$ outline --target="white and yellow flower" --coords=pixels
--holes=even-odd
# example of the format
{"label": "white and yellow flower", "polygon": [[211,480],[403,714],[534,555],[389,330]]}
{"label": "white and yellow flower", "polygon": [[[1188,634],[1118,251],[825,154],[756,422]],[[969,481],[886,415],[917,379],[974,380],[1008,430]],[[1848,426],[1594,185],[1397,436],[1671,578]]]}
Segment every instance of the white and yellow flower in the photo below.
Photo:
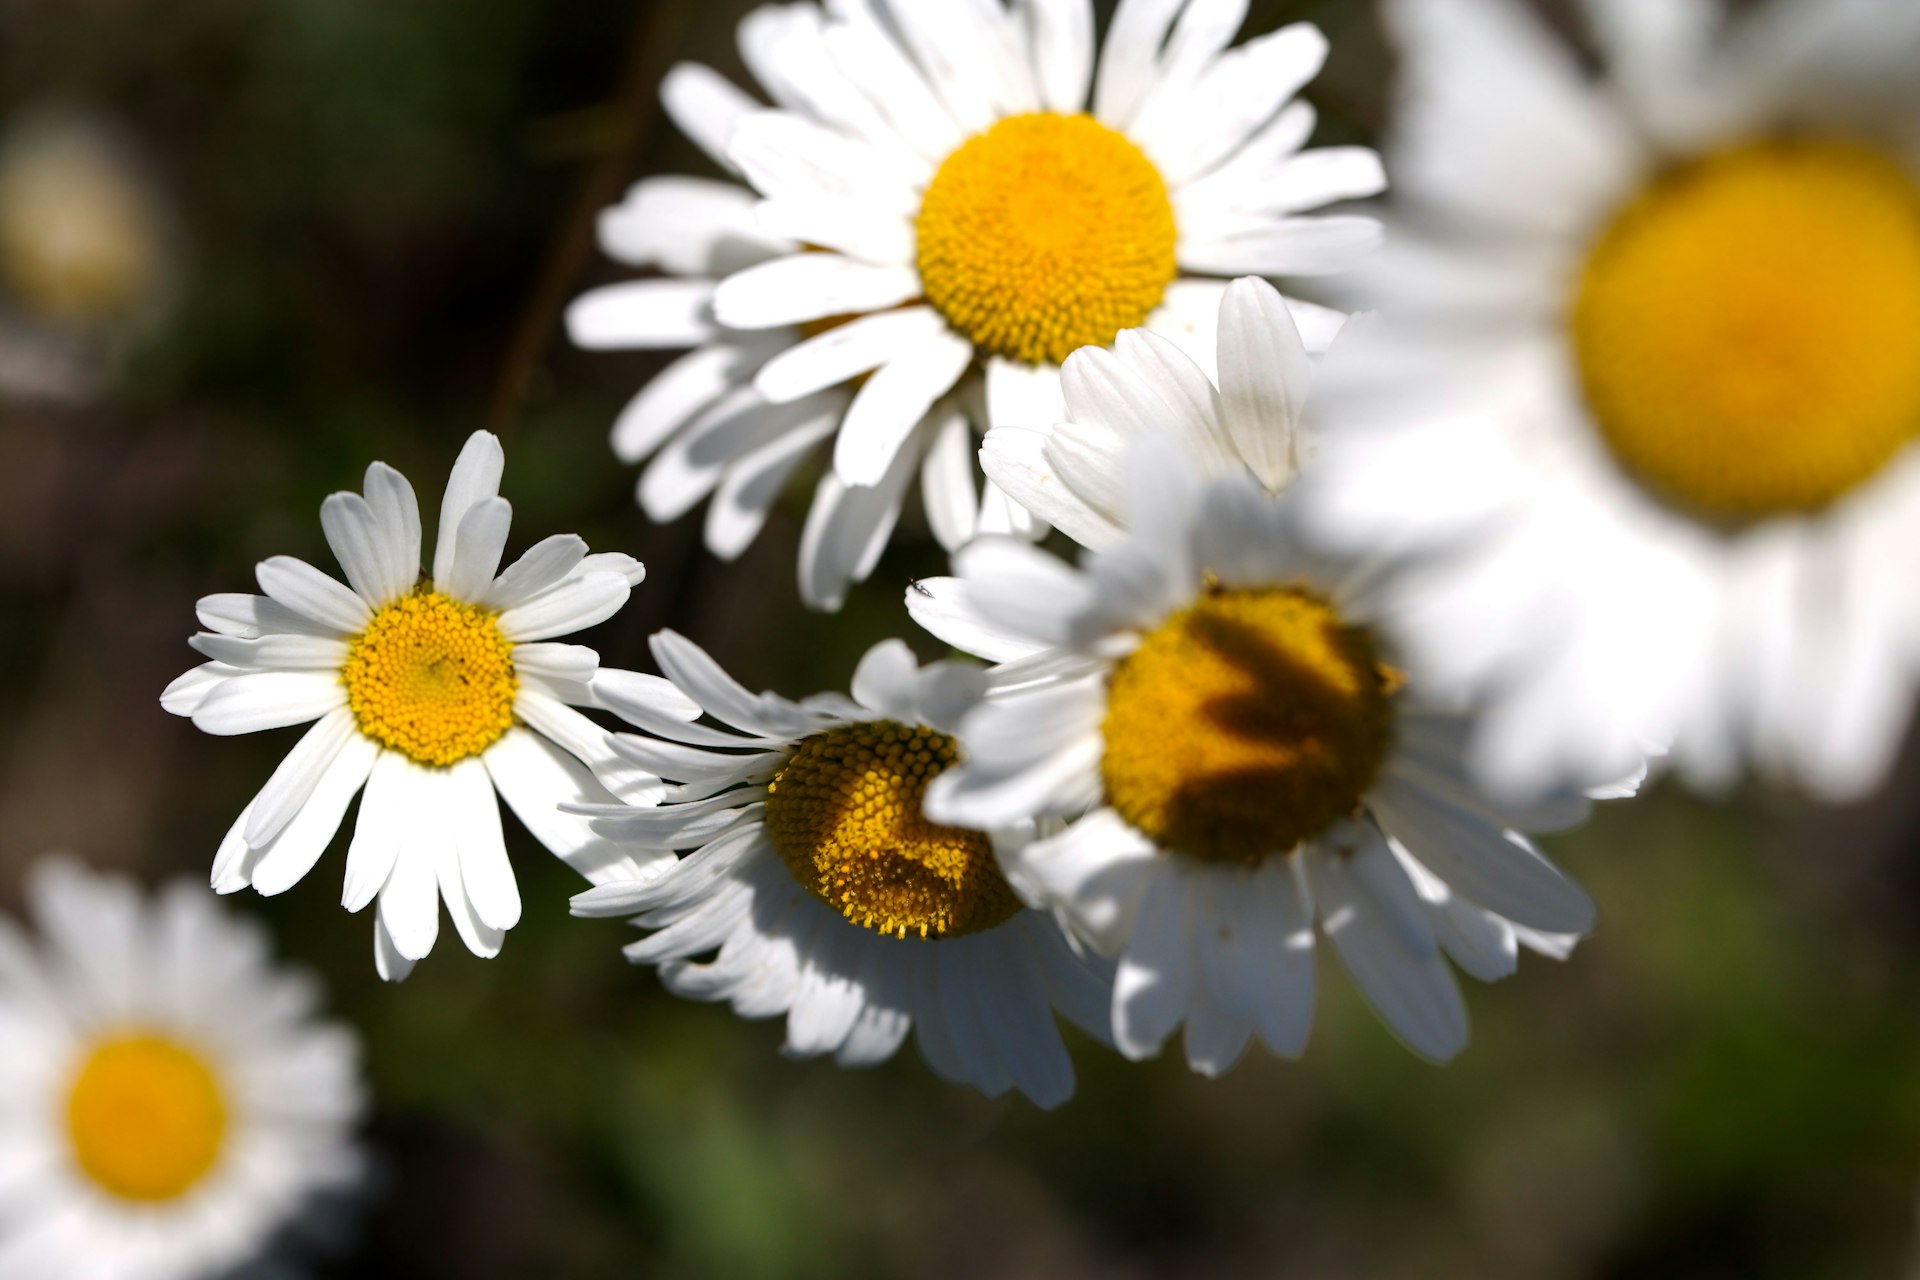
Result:
{"label": "white and yellow flower", "polygon": [[[335,493],[322,504],[321,524],[350,586],[291,556],[264,560],[255,571],[264,595],[216,594],[198,602],[202,631],[190,643],[210,660],[172,682],[162,705],[209,733],[231,735],[315,722],[231,828],[213,860],[212,887],[225,894],[250,885],[263,894],[281,893],[304,877],[330,842],[354,796],[365,789],[346,863],[343,906],[356,912],[377,900],[374,955],[381,975],[398,981],[436,940],[441,899],[466,945],[477,955],[494,956],[522,910],[495,799],[496,789],[536,839],[593,881],[629,870],[629,859],[557,807],[564,802],[653,801],[659,782],[607,752],[604,730],[574,708],[595,705],[590,686],[601,668],[594,650],[554,640],[611,618],[643,576],[643,566],[623,553],[592,554],[575,535],[549,536],[501,571],[511,508],[497,493],[505,459],[497,439],[481,431],[469,438],[452,471],[441,510],[431,577],[421,575],[421,522],[414,491],[403,476],[380,462],[369,467],[363,494]],[[643,699],[664,683],[622,673],[629,696]],[[664,689],[668,713],[681,701]]]}
{"label": "white and yellow flower", "polygon": [[1573,774],[1618,768],[1655,740],[1697,779],[1718,782],[1750,762],[1834,797],[1855,796],[1882,779],[1908,719],[1920,642],[1920,268],[1920,9],[1904,0],[1767,0],[1732,18],[1708,0],[1591,0],[1584,6],[1601,55],[1598,75],[1512,0],[1395,0],[1387,9],[1403,55],[1405,86],[1391,151],[1404,213],[1360,301],[1385,313],[1386,333],[1320,393],[1341,426],[1303,497],[1328,536],[1421,557],[1400,598],[1423,623],[1408,633],[1423,674],[1492,700],[1475,753],[1488,780],[1517,794]]}
{"label": "white and yellow flower", "polygon": [[[609,254],[672,277],[610,286],[580,298],[569,317],[574,340],[586,347],[697,347],[638,394],[615,427],[615,451],[632,460],[662,450],[639,485],[642,506],[668,520],[715,492],[706,532],[715,554],[734,555],[753,537],[784,480],[812,446],[833,436],[833,467],[818,488],[801,547],[800,586],[809,604],[831,608],[874,567],[917,470],[931,528],[950,550],[976,534],[1029,528],[992,485],[976,486],[969,423],[1045,423],[1058,420],[1060,361],[1136,325],[1187,336],[1205,350],[1226,275],[1316,276],[1345,269],[1378,238],[1372,218],[1310,211],[1382,189],[1379,159],[1365,148],[1302,149],[1315,124],[1312,109],[1293,97],[1320,69],[1327,43],[1313,26],[1297,24],[1233,46],[1244,3],[1122,0],[1097,62],[1090,0],[961,1],[839,0],[758,9],[740,27],[741,54],[775,105],[768,110],[702,66],[676,67],[662,93],[677,124],[746,185],[687,178],[642,181],[601,223]],[[1310,342],[1325,343],[1341,317],[1295,303]]]}
{"label": "white and yellow flower", "polygon": [[666,716],[612,686],[601,690],[607,706],[655,736],[619,734],[614,749],[636,766],[676,782],[672,796],[656,808],[603,810],[595,825],[607,837],[642,848],[694,851],[672,866],[590,889],[573,900],[579,916],[631,916],[652,935],[625,950],[632,961],[656,965],[667,988],[690,999],[727,1000],[743,1018],[786,1015],[785,1053],[799,1058],[832,1053],[841,1066],[870,1066],[890,1058],[913,1029],[927,1063],[941,1076],[997,1096],[1010,1088],[1049,1108],[1071,1096],[1075,1077],[1053,1017],[1057,1011],[1104,1040],[1109,971],[1075,953],[1052,919],[1023,905],[997,869],[995,849],[1032,825],[1016,817],[1000,832],[932,824],[921,813],[923,792],[955,760],[954,721],[981,695],[983,673],[950,662],[919,667],[902,641],[883,641],[863,656],[848,697],[821,695],[794,702],[769,693],[750,694],[686,639],[665,631],[652,640],[656,660],[676,687],[727,730]]}
{"label": "white and yellow flower", "polygon": [[989,826],[1025,816],[1067,820],[1065,831],[1002,852],[1007,877],[1030,900],[1058,910],[1079,937],[1119,963],[1110,1012],[1114,1041],[1129,1058],[1151,1057],[1183,1022],[1188,1063],[1208,1075],[1227,1070],[1255,1034],[1282,1056],[1304,1051],[1314,1008],[1316,934],[1325,935],[1390,1029],[1421,1056],[1444,1061],[1466,1044],[1468,1018],[1446,960],[1487,981],[1512,972],[1521,946],[1563,957],[1592,923],[1593,904],[1519,833],[1580,822],[1586,797],[1562,792],[1522,809],[1494,802],[1465,776],[1459,754],[1468,719],[1426,702],[1391,662],[1365,575],[1304,543],[1284,503],[1245,468],[1205,477],[1185,440],[1151,436],[1133,446],[1119,506],[1126,532],[1074,569],[1026,543],[983,538],[956,556],[957,577],[926,583],[907,600],[918,621],[949,643],[997,662],[990,697],[960,720],[961,762],[929,785],[926,812],[937,821]]}
{"label": "white and yellow flower", "polygon": [[260,1258],[355,1193],[365,1163],[352,1135],[364,1107],[356,1038],[345,1027],[317,1019],[318,987],[308,975],[272,966],[267,938],[257,926],[224,914],[204,889],[178,884],[149,901],[131,882],[54,860],[35,868],[28,895],[44,941],[38,946],[10,922],[0,921],[0,1042],[6,1045],[0,1101],[0,1274],[51,1280],[197,1280]]}

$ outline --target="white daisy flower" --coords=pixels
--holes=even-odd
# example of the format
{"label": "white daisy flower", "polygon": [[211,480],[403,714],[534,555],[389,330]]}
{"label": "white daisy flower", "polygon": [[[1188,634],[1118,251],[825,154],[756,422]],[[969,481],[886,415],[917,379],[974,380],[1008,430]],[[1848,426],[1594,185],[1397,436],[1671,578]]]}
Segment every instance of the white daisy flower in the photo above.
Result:
{"label": "white daisy flower", "polygon": [[[1207,337],[1227,275],[1315,276],[1343,270],[1378,239],[1372,218],[1310,215],[1313,209],[1383,189],[1379,158],[1362,147],[1303,150],[1315,115],[1293,96],[1319,71],[1327,46],[1318,29],[1300,23],[1231,47],[1247,6],[1235,0],[1122,0],[1096,66],[1090,0],[836,1],[760,8],[740,26],[741,54],[775,105],[767,110],[703,66],[678,66],[662,88],[675,122],[746,185],[674,177],[644,181],[602,219],[602,244],[613,257],[672,277],[617,285],[581,297],[568,318],[575,341],[587,347],[696,347],[640,393],[615,427],[615,451],[632,460],[662,449],[639,486],[641,503],[655,519],[671,519],[715,491],[707,532],[715,554],[734,555],[753,537],[784,480],[810,446],[834,436],[832,469],[818,488],[801,547],[800,592],[814,607],[837,608],[847,585],[872,571],[916,470],[932,531],[951,550],[978,533],[1030,530],[992,485],[976,490],[969,423],[1057,421],[1061,360],[1140,324],[1212,345]],[[1325,344],[1341,318],[1326,309],[1294,303],[1310,343]]]}
{"label": "white daisy flower", "polygon": [[1730,20],[1709,0],[1589,0],[1586,9],[1602,55],[1598,78],[1517,4],[1502,0],[1397,0],[1387,8],[1404,55],[1406,84],[1394,152],[1405,214],[1364,298],[1392,325],[1352,378],[1330,378],[1321,403],[1342,422],[1303,498],[1326,534],[1424,557],[1403,598],[1432,624],[1411,635],[1422,673],[1492,701],[1475,755],[1489,780],[1517,794],[1571,774],[1615,769],[1657,740],[1699,781],[1718,782],[1749,761],[1833,797],[1855,796],[1883,778],[1907,719],[1920,645],[1920,532],[1920,9],[1906,0],[1770,0]]}
{"label": "white daisy flower", "polygon": [[50,1280],[199,1280],[264,1256],[276,1241],[346,1207],[363,1175],[363,1159],[351,1135],[364,1108],[356,1039],[346,1027],[318,1020],[319,989],[309,975],[272,966],[267,936],[255,924],[222,913],[206,890],[179,883],[150,901],[121,876],[95,876],[64,860],[39,865],[29,882],[29,900],[46,942],[38,947],[10,922],[0,920],[0,1042],[7,1046],[0,1100],[0,1274]]}
{"label": "white daisy flower", "polygon": [[[357,912],[376,900],[375,961],[381,976],[399,981],[435,944],[442,898],[462,939],[475,955],[494,956],[522,910],[494,796],[496,789],[535,838],[593,881],[634,871],[631,858],[558,809],[562,802],[651,802],[662,793],[658,781],[607,751],[604,730],[574,708],[593,706],[598,657],[592,649],[552,641],[612,617],[645,571],[624,553],[592,554],[576,535],[549,536],[499,572],[510,521],[510,505],[497,494],[505,456],[492,434],[470,436],[452,471],[443,501],[431,578],[421,575],[421,521],[413,488],[397,471],[377,461],[367,472],[364,495],[337,492],[322,504],[322,527],[351,587],[291,556],[264,560],[255,571],[264,595],[216,594],[198,602],[202,631],[189,642],[210,660],[171,683],[161,704],[208,733],[229,735],[315,722],[228,831],[214,859],[211,884],[219,892],[283,893],[306,874],[332,839],[352,798],[366,786],[346,862],[343,906]],[[658,699],[659,715],[695,714],[658,678],[619,674],[629,700]]]}
{"label": "white daisy flower", "polygon": [[1351,568],[1312,554],[1280,503],[1246,470],[1205,479],[1180,442],[1151,437],[1133,449],[1124,504],[1128,535],[1073,569],[1026,543],[984,538],[957,556],[958,577],[928,583],[908,599],[917,620],[947,642],[998,662],[991,697],[961,720],[962,762],[929,785],[926,810],[934,820],[987,826],[1032,814],[1071,820],[1064,831],[1002,853],[1008,879],[1032,900],[1055,907],[1084,941],[1119,963],[1110,1012],[1114,1041],[1129,1058],[1151,1057],[1182,1022],[1189,1065],[1211,1076],[1229,1068],[1255,1034],[1282,1056],[1302,1053],[1313,1017],[1315,932],[1325,934],[1386,1024],[1417,1054],[1444,1061],[1466,1044],[1468,1017],[1446,960],[1487,981],[1512,972],[1521,946],[1562,958],[1592,923],[1593,904],[1519,833],[1571,825],[1586,815],[1586,797],[1560,793],[1524,809],[1500,806],[1471,785],[1457,759],[1466,719],[1425,703],[1389,664],[1366,584]]}
{"label": "white daisy flower", "polygon": [[1303,419],[1311,378],[1309,357],[1285,299],[1266,281],[1251,277],[1234,280],[1220,299],[1214,379],[1171,342],[1147,330],[1122,330],[1111,349],[1086,346],[1063,364],[1064,420],[1048,427],[998,425],[989,430],[981,448],[982,469],[1016,501],[1087,548],[1104,549],[1124,539],[1126,471],[1130,446],[1154,435],[1174,438],[1193,466],[1208,476],[1248,475],[1270,494],[1284,490],[1312,450]]}
{"label": "white daisy flower", "polygon": [[[653,638],[654,656],[673,685],[731,731],[667,719],[611,687],[601,691],[608,706],[655,736],[618,735],[614,748],[631,763],[680,784],[657,809],[602,810],[596,826],[608,837],[647,848],[698,849],[654,878],[604,884],[573,899],[578,916],[631,916],[652,935],[625,948],[632,961],[656,965],[668,990],[692,999],[727,1000],[743,1018],[787,1015],[784,1053],[798,1058],[831,1053],[842,1066],[871,1066],[892,1056],[912,1028],[934,1072],[997,1097],[1011,1087],[1046,1108],[1070,1097],[1075,1077],[1052,1014],[1055,1009],[1104,1041],[1110,971],[1076,953],[1052,919],[1023,905],[997,869],[995,853],[1017,834],[931,824],[920,803],[929,782],[955,761],[954,722],[981,694],[983,673],[948,662],[919,667],[905,643],[890,639],[868,650],[854,675],[851,700],[831,693],[794,702],[745,690],[695,645],[670,631]],[[1022,816],[996,826],[1032,829]]]}

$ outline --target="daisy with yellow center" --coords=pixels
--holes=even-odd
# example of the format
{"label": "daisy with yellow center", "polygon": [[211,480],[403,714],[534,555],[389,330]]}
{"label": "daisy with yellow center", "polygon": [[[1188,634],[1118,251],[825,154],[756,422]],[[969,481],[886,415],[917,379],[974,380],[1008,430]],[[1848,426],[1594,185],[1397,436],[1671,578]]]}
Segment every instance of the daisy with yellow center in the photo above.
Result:
{"label": "daisy with yellow center", "polygon": [[[248,886],[272,895],[297,884],[330,843],[356,793],[362,798],[346,863],[343,905],[355,912],[375,902],[375,960],[381,975],[398,981],[433,947],[443,900],[462,940],[476,955],[493,956],[520,914],[520,899],[505,845],[495,791],[548,849],[594,881],[633,870],[628,859],[557,808],[561,803],[650,802],[660,794],[659,781],[609,754],[603,730],[575,708],[594,704],[588,687],[600,670],[594,650],[553,641],[613,616],[644,572],[624,554],[592,554],[571,534],[547,538],[501,571],[511,509],[498,492],[504,457],[492,435],[475,433],[453,468],[442,507],[432,574],[421,575],[421,521],[413,489],[399,473],[377,462],[367,472],[365,494],[335,493],[322,506],[322,525],[348,584],[290,556],[269,559],[256,570],[264,595],[214,595],[198,605],[205,630],[190,641],[210,661],[172,682],[161,702],[208,733],[230,735],[314,722],[230,830],[215,856],[211,883],[223,894]],[[661,681],[631,677],[630,696],[656,698],[660,715],[698,714]]]}
{"label": "daisy with yellow center", "polygon": [[1458,754],[1466,720],[1426,704],[1390,659],[1369,592],[1352,566],[1317,555],[1300,537],[1286,506],[1245,470],[1207,478],[1181,435],[1152,435],[1125,449],[1123,533],[1076,569],[1012,539],[982,540],[956,557],[957,577],[926,583],[907,600],[918,621],[946,642],[997,662],[990,695],[959,722],[962,761],[929,785],[926,811],[934,821],[989,826],[1026,815],[1065,822],[1064,830],[1002,852],[1008,878],[1029,900],[1055,910],[1093,950],[1118,962],[1109,1015],[1115,1044],[1130,1058],[1151,1057],[1182,1024],[1188,1064],[1211,1076],[1233,1065],[1254,1035],[1282,1056],[1303,1052],[1313,1016],[1316,935],[1325,935],[1390,1029],[1420,1056],[1445,1061],[1466,1044],[1466,1013],[1446,960],[1485,980],[1511,973],[1521,946],[1563,957],[1592,923],[1592,903],[1519,834],[1580,821],[1586,799],[1565,793],[1521,812],[1494,803],[1468,780]]}
{"label": "daisy with yellow center", "polygon": [[[740,25],[741,54],[774,103],[768,110],[703,67],[678,66],[662,88],[669,113],[745,186],[680,177],[643,181],[602,221],[602,246],[615,258],[674,277],[613,285],[582,296],[568,318],[575,341],[586,347],[696,347],[637,396],[614,429],[615,451],[630,461],[661,451],[640,482],[639,501],[656,520],[674,519],[710,494],[708,546],[730,557],[755,536],[782,484],[813,446],[833,437],[832,470],[821,480],[801,543],[800,590],[813,607],[837,608],[849,583],[870,574],[917,471],[931,529],[950,550],[980,533],[1032,532],[1031,516],[974,474],[973,428],[1058,421],[1061,362],[1078,347],[1110,345],[1123,329],[1146,326],[1205,346],[1227,274],[1316,277],[1344,270],[1377,240],[1372,218],[1313,212],[1383,188],[1379,159],[1365,148],[1302,149],[1315,126],[1311,108],[1293,97],[1318,71],[1327,50],[1319,31],[1300,23],[1233,45],[1245,5],[1122,0],[1096,60],[1091,0],[953,4],[865,0],[854,4],[768,6]],[[1311,343],[1324,346],[1342,318],[1322,308],[1293,303]]]}
{"label": "daisy with yellow center", "polygon": [[1833,798],[1859,795],[1882,779],[1906,724],[1920,625],[1912,586],[1920,557],[1920,153],[1910,124],[1920,106],[1920,10],[1902,0],[1769,0],[1736,20],[1693,0],[1589,0],[1588,16],[1603,53],[1601,83],[1513,0],[1397,0],[1388,10],[1405,58],[1398,188],[1413,216],[1351,298],[1389,320],[1327,391],[1326,420],[1339,423],[1306,499],[1319,527],[1358,550],[1425,550],[1401,601],[1429,624],[1408,636],[1424,671],[1451,688],[1495,701],[1475,753],[1489,781],[1514,793],[1618,769],[1650,742],[1670,743],[1677,763],[1701,782],[1719,782],[1749,761]]}
{"label": "daisy with yellow center", "polygon": [[576,915],[630,917],[652,935],[625,950],[635,963],[656,964],[668,989],[692,999],[729,1001],[743,1018],[786,1015],[785,1053],[799,1057],[832,1054],[843,1067],[884,1062],[916,1028],[922,1055],[938,1074],[996,1096],[1012,1088],[1048,1108],[1069,1098],[1075,1078],[1053,1017],[1055,1010],[1104,1039],[1110,971],[1077,955],[1050,918],[1026,906],[999,870],[998,852],[1032,832],[1024,818],[992,829],[930,822],[922,809],[927,788],[959,760],[954,724],[983,692],[982,672],[947,662],[920,667],[898,639],[877,645],[859,662],[849,698],[824,694],[797,702],[744,690],[691,642],[667,631],[653,638],[654,655],[672,684],[727,730],[666,717],[624,688],[625,673],[609,673],[595,687],[605,705],[647,732],[615,737],[616,753],[675,784],[658,808],[589,807],[604,837],[636,848],[692,851],[663,871],[593,888],[573,900]]}
{"label": "daisy with yellow center", "polygon": [[51,859],[34,870],[28,893],[45,941],[38,946],[1,921],[0,936],[12,960],[0,982],[0,1015],[10,1048],[10,1084],[0,1102],[12,1178],[0,1195],[0,1254],[8,1274],[56,1277],[94,1275],[140,1280],[219,1274],[274,1251],[314,1224],[324,1202],[352,1195],[364,1167],[351,1132],[363,1109],[356,1039],[344,1028],[314,1020],[306,976],[272,968],[259,931],[221,913],[208,891],[182,884],[149,901],[133,884]]}

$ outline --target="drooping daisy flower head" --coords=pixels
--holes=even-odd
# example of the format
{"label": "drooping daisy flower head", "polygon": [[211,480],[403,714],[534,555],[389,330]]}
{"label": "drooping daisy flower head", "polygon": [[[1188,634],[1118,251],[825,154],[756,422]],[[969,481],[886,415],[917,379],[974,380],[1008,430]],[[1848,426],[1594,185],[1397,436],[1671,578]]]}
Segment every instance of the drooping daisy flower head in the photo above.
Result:
{"label": "drooping daisy flower head", "polygon": [[[582,345],[701,346],[640,393],[616,430],[617,445],[634,458],[665,445],[641,490],[656,519],[683,512],[709,492],[763,509],[807,448],[832,435],[834,462],[817,495],[802,548],[801,591],[811,604],[836,607],[846,584],[869,573],[917,468],[930,525],[950,550],[980,532],[1029,532],[1030,519],[972,473],[968,421],[1046,425],[1059,419],[1061,362],[1079,347],[1111,345],[1124,330],[1144,326],[1206,348],[1227,275],[1313,276],[1343,271],[1377,240],[1371,217],[1315,212],[1385,185],[1378,159],[1363,147],[1305,150],[1314,112],[1293,96],[1319,71],[1327,44],[1316,28],[1300,23],[1233,45],[1244,5],[1124,0],[1097,56],[1089,0],[939,4],[847,0],[761,8],[741,23],[741,54],[774,104],[769,110],[702,68],[677,68],[664,89],[670,112],[747,186],[642,184],[603,228],[610,253],[698,279],[620,284],[582,298],[571,317]],[[1325,340],[1338,316],[1296,303],[1311,342]],[[737,551],[759,526],[720,515],[743,536],[708,536],[717,554]],[[756,262],[719,266],[721,244],[748,247]]]}
{"label": "drooping daisy flower head", "polygon": [[1270,493],[1284,489],[1298,471],[1306,443],[1302,433],[1310,379],[1309,358],[1293,313],[1278,291],[1261,279],[1249,277],[1233,281],[1220,298],[1215,378],[1172,342],[1148,330],[1123,330],[1111,348],[1085,347],[1069,357],[1063,367],[1064,417],[1061,422],[994,426],[983,441],[980,460],[988,476],[1025,508],[1089,548],[1105,548],[1123,538],[1126,458],[1131,445],[1156,434],[1177,438],[1193,464],[1209,475],[1249,474]]}
{"label": "drooping daisy flower head", "polygon": [[322,526],[348,583],[292,557],[274,557],[257,566],[262,595],[213,595],[198,603],[204,630],[190,641],[209,661],[175,680],[162,696],[162,705],[209,733],[231,735],[314,722],[230,830],[213,859],[213,888],[280,893],[301,880],[332,840],[353,797],[364,790],[346,865],[343,905],[356,912],[377,899],[374,957],[383,976],[402,978],[436,941],[441,899],[470,950],[491,957],[520,915],[520,902],[499,819],[496,789],[540,842],[593,880],[623,871],[629,859],[557,809],[562,802],[652,801],[659,782],[608,754],[604,731],[575,708],[595,705],[590,685],[599,663],[593,650],[554,640],[612,617],[644,574],[640,564],[622,553],[593,554],[572,534],[547,537],[502,571],[511,507],[497,492],[505,461],[497,439],[482,431],[469,439],[453,469],[442,505],[431,575],[421,573],[422,529],[414,490],[401,474],[378,462],[368,469],[364,494],[335,493],[322,506]]}
{"label": "drooping daisy flower head", "polygon": [[1446,961],[1488,980],[1512,971],[1520,945],[1562,956],[1591,924],[1592,903],[1518,832],[1578,822],[1586,798],[1560,793],[1524,812],[1501,807],[1471,783],[1459,756],[1467,720],[1428,701],[1396,665],[1365,575],[1303,540],[1288,508],[1245,470],[1207,478],[1179,438],[1151,437],[1134,447],[1127,466],[1126,536],[1073,569],[1030,546],[985,539],[957,557],[957,577],[930,583],[908,603],[920,622],[949,643],[997,661],[992,693],[961,720],[962,761],[930,785],[927,812],[939,821],[991,825],[1022,814],[1058,817],[1066,829],[1003,853],[1009,879],[1030,899],[1056,908],[1088,944],[1119,962],[1110,1015],[1116,1044],[1132,1058],[1152,1056],[1182,1023],[1189,1064],[1210,1075],[1230,1067],[1254,1035],[1283,1056],[1303,1051],[1313,1014],[1315,932],[1326,935],[1388,1026],[1416,1053],[1443,1061],[1466,1043],[1466,1014]]}
{"label": "drooping daisy flower head", "polygon": [[1075,951],[1049,917],[1026,906],[1000,873],[997,851],[1031,833],[1026,822],[974,827],[930,822],[922,808],[927,787],[957,762],[954,725],[983,691],[982,673],[950,662],[920,667],[902,641],[883,641],[861,659],[848,698],[833,693],[795,701],[746,691],[689,641],[665,631],[654,638],[654,654],[668,680],[720,727],[667,716],[627,696],[621,672],[605,672],[596,686],[605,705],[647,732],[616,737],[615,752],[676,785],[658,808],[600,808],[595,827],[609,839],[643,848],[693,851],[679,862],[587,891],[573,900],[576,915],[630,917],[651,935],[625,949],[635,963],[655,964],[669,989],[688,998],[728,1001],[743,1018],[786,1015],[786,1053],[801,1057],[832,1053],[842,1066],[872,1065],[891,1057],[914,1027],[924,1057],[938,1074],[995,1095],[1014,1088],[1042,1106],[1058,1105],[1073,1092],[1073,1070],[1053,1019],[1056,1010],[1104,1038],[1107,974]]}
{"label": "drooping daisy flower head", "polygon": [[1401,0],[1387,9],[1404,56],[1403,103],[1392,141],[1404,217],[1388,251],[1351,298],[1383,312],[1390,326],[1324,401],[1334,431],[1310,501],[1327,536],[1423,553],[1406,599],[1434,625],[1410,637],[1432,678],[1494,700],[1477,756],[1489,781],[1517,793],[1617,764],[1649,740],[1666,742],[1693,777],[1718,783],[1749,760],[1835,797],[1856,794],[1882,777],[1905,722],[1919,619],[1908,585],[1920,470],[1920,147],[1913,134],[1920,21],[1898,0],[1771,0],[1731,17],[1720,5],[1667,0],[1585,6],[1602,55],[1597,80],[1557,38],[1510,0]]}
{"label": "drooping daisy flower head", "polygon": [[9,1176],[0,1192],[0,1269],[11,1275],[172,1280],[218,1274],[268,1253],[274,1240],[313,1222],[315,1212],[355,1191],[364,1167],[351,1133],[364,1107],[356,1039],[346,1028],[316,1019],[317,990],[307,976],[273,967],[262,932],[219,911],[208,892],[182,883],[149,900],[132,883],[52,859],[38,866],[28,887],[42,943],[0,921],[0,946],[8,957],[0,983],[0,1027],[8,1045],[10,1081],[0,1103]]}

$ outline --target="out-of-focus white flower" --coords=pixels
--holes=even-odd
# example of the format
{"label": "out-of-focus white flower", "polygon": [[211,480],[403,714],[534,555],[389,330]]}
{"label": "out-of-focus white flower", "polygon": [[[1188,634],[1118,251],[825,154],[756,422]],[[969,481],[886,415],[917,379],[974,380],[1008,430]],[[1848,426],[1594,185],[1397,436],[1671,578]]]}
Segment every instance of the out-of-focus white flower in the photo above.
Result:
{"label": "out-of-focus white flower", "polygon": [[316,1213],[354,1192],[365,1163],[351,1133],[364,1108],[356,1038],[344,1027],[318,1019],[318,986],[305,974],[274,967],[263,931],[220,910],[207,890],[180,883],[149,901],[128,881],[53,859],[35,869],[29,897],[44,943],[37,945],[8,921],[0,924],[0,1041],[6,1045],[0,1112],[0,1274],[54,1280],[200,1280],[261,1258],[287,1230],[319,1225]]}
{"label": "out-of-focus white flower", "polygon": [[1585,8],[1602,57],[1598,78],[1513,0],[1394,0],[1386,8],[1403,57],[1405,86],[1390,149],[1402,214],[1356,301],[1384,312],[1383,330],[1348,350],[1315,395],[1333,429],[1303,495],[1319,531],[1355,547],[1415,557],[1398,600],[1425,624],[1407,633],[1422,676],[1491,700],[1474,753],[1487,780],[1516,795],[1566,777],[1620,769],[1657,741],[1696,779],[1717,783],[1752,762],[1836,799],[1858,795],[1882,779],[1909,717],[1920,637],[1920,127],[1920,8],[1904,0],[1770,0],[1729,19],[1711,0],[1589,0]]}

